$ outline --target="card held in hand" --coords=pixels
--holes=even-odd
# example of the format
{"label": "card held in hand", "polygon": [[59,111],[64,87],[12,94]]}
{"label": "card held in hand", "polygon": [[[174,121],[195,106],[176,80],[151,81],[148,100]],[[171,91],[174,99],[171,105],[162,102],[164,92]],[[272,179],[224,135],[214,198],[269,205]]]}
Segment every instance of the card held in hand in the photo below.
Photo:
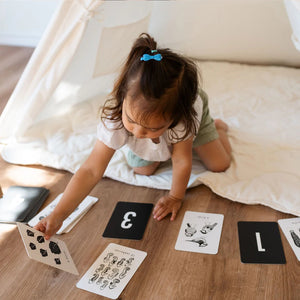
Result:
{"label": "card held in hand", "polygon": [[30,258],[37,261],[51,266],[73,274],[77,275],[79,274],[70,254],[68,249],[64,242],[58,239],[52,237],[48,240],[45,239],[43,233],[25,224],[17,222],[17,225],[24,244],[27,253]]}
{"label": "card held in hand", "polygon": [[100,295],[113,299],[117,299],[137,270],[147,255],[146,252],[119,245],[111,242],[76,285],[78,288]]}
{"label": "card held in hand", "polygon": [[[69,232],[80,220],[86,213],[98,200],[98,198],[94,197],[88,195],[79,205],[64,221],[62,226],[56,234],[61,234]],[[61,193],[47,206],[41,211],[32,219],[28,222],[29,225],[33,227],[41,220],[51,214],[60,200],[63,195],[63,193]]]}

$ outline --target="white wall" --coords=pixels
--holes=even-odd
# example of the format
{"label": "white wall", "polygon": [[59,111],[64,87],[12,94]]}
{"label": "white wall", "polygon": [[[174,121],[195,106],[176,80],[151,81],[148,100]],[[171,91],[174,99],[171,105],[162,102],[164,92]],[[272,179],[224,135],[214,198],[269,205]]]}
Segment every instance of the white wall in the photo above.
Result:
{"label": "white wall", "polygon": [[54,12],[61,0],[0,0],[0,45],[7,45],[22,46],[35,47],[40,39],[44,31]]}
{"label": "white wall", "polygon": [[180,52],[193,58],[205,60],[221,60],[259,64],[268,64],[300,66],[300,53],[295,48],[291,39],[292,31],[283,0],[190,0],[192,1],[165,1],[155,2],[149,29],[150,33],[154,36],[159,44]]}

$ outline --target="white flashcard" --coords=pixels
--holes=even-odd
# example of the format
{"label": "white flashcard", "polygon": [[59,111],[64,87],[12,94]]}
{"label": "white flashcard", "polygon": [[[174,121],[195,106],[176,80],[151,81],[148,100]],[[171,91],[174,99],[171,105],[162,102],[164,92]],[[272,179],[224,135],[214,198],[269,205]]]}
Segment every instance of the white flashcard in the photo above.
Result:
{"label": "white flashcard", "polygon": [[110,243],[85,274],[76,285],[78,288],[97,294],[113,299],[117,299],[147,255],[147,253],[142,251],[130,248],[116,244]]}
{"label": "white flashcard", "polygon": [[75,226],[84,216],[88,210],[89,208],[79,216],[71,223],[66,227],[64,228],[63,232],[61,232],[58,234],[66,233],[70,232],[73,227],[75,227]]}
{"label": "white flashcard", "polygon": [[199,212],[186,211],[180,229],[175,247],[176,250],[195,252],[201,253],[212,254],[217,254],[221,235],[224,216],[220,214],[205,213]]}
{"label": "white flashcard", "polygon": [[[56,233],[60,234],[68,232],[73,228],[84,215],[98,200],[98,198],[90,196],[87,196],[72,213],[64,221],[62,226],[58,232]],[[46,207],[32,219],[28,222],[29,225],[33,227],[41,220],[47,216],[51,214],[51,213],[57,205],[63,194],[61,193]]]}
{"label": "white flashcard", "polygon": [[285,236],[288,241],[298,260],[299,262],[300,260],[300,217],[296,217],[298,218],[293,218],[277,220]]}
{"label": "white flashcard", "polygon": [[63,241],[52,237],[48,240],[45,239],[43,233],[23,223],[17,223],[18,228],[24,244],[27,254],[32,259],[51,266],[73,274],[78,275],[79,274],[70,254],[66,245]]}
{"label": "white flashcard", "polygon": [[91,207],[91,206],[95,205],[93,204],[99,200],[96,198],[95,197],[96,201],[94,202],[92,202],[88,204],[89,205],[85,207],[77,217],[71,219],[74,219],[68,224],[65,225],[62,232],[61,229],[58,231],[58,234],[66,233],[70,232],[73,227],[81,220]]}

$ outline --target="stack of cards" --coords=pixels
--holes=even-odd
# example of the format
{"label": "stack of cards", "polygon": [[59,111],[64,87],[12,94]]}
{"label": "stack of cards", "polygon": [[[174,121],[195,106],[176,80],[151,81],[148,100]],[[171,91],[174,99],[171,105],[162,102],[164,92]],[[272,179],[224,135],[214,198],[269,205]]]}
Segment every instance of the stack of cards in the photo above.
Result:
{"label": "stack of cards", "polygon": [[113,299],[117,299],[125,287],[147,255],[147,253],[142,251],[111,243],[97,259],[90,268],[80,280],[76,286],[81,289]]}
{"label": "stack of cards", "polygon": [[279,224],[285,236],[288,241],[298,260],[300,261],[300,219],[299,217],[297,218],[284,219],[278,220]]}
{"label": "stack of cards", "polygon": [[64,242],[58,239],[52,238],[48,240],[45,239],[42,233],[22,223],[17,223],[18,228],[24,244],[27,253],[30,258],[43,263],[51,266],[71,273],[77,275],[79,274],[70,254],[67,247]]}
{"label": "stack of cards", "polygon": [[216,254],[218,251],[224,216],[220,214],[205,213],[199,212],[186,211],[183,219],[177,240],[175,247],[176,250],[188,251],[202,253],[212,254]]}
{"label": "stack of cards", "polygon": [[12,186],[10,186],[2,198],[0,198],[0,222],[6,223],[27,222],[34,217],[48,196],[49,190],[43,187]]}
{"label": "stack of cards", "polygon": [[[70,231],[80,220],[87,212],[98,200],[96,197],[88,196],[87,196],[74,211],[63,223],[62,227],[60,229],[57,233],[58,234],[66,233]],[[54,209],[58,203],[61,198],[63,194],[59,194],[55,200],[54,200],[38,214],[32,219],[28,222],[29,225],[33,227],[41,220],[50,214]]]}

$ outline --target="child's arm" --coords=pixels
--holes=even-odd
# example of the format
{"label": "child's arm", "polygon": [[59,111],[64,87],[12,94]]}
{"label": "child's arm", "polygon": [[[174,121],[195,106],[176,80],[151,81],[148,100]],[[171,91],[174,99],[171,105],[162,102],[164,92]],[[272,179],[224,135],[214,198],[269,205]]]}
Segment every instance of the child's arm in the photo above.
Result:
{"label": "child's arm", "polygon": [[102,177],[109,162],[115,151],[104,144],[100,141],[98,139],[92,151],[87,159],[74,175],[67,186],[65,191],[61,199],[52,213],[48,216],[40,221],[35,227],[36,229],[45,233],[45,238],[48,239],[59,230],[63,222],[74,210],[80,203],[90,192]]}
{"label": "child's arm", "polygon": [[155,219],[160,220],[170,213],[172,214],[170,219],[172,222],[175,218],[177,213],[181,206],[182,200],[184,197],[187,185],[190,177],[192,165],[192,146],[193,140],[191,137],[190,139],[176,143],[173,148],[172,159],[172,168],[173,172],[172,177],[172,185],[169,194],[159,199],[159,200],[154,209],[153,213]]}

